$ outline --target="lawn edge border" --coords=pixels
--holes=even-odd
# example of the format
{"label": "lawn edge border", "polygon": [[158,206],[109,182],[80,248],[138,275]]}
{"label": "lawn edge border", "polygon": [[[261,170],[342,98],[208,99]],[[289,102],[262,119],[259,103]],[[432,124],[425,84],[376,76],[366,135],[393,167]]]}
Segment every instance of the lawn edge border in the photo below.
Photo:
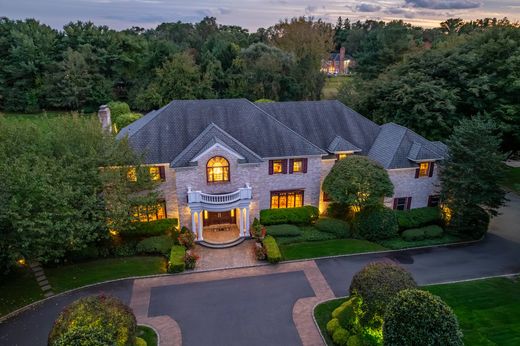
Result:
{"label": "lawn edge border", "polygon": [[[452,284],[483,280],[495,278],[502,278],[515,277],[520,275],[520,271],[516,273],[508,274],[504,274],[489,276],[485,276],[476,278],[468,279],[454,280],[438,283],[433,283],[425,284],[418,287],[432,286]],[[322,339],[324,345],[326,346],[328,345],[315,316],[315,310],[317,306],[330,301],[347,298],[350,296],[346,295],[345,296],[341,296],[323,300],[315,304],[312,309],[312,317],[316,327]]]}

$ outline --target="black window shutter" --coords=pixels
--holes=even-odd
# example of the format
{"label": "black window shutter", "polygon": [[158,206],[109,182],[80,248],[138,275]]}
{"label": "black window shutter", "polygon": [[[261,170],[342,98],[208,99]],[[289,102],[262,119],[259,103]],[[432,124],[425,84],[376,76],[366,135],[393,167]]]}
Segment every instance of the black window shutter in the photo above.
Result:
{"label": "black window shutter", "polygon": [[407,200],[406,210],[410,210],[412,197],[408,197]]}
{"label": "black window shutter", "polygon": [[289,159],[289,174],[292,174],[293,173],[294,165],[294,159]]}
{"label": "black window shutter", "polygon": [[434,162],[431,162],[429,165],[429,172],[428,176],[431,177],[433,176],[434,168]]}
{"label": "black window shutter", "polygon": [[287,174],[287,159],[283,159],[285,160],[282,160],[282,172],[283,174]]}
{"label": "black window shutter", "polygon": [[307,166],[308,160],[309,159],[306,158],[302,159],[302,171],[303,173],[307,173]]}
{"label": "black window shutter", "polygon": [[415,172],[415,177],[416,179],[420,177],[419,176],[420,168],[417,168]]}
{"label": "black window shutter", "polygon": [[163,181],[165,181],[165,167],[163,166],[158,166],[159,170],[160,179]]}
{"label": "black window shutter", "polygon": [[397,207],[398,202],[398,198],[394,198],[393,201],[393,209],[395,210]]}
{"label": "black window shutter", "polygon": [[273,175],[273,160],[269,160],[269,175]]}

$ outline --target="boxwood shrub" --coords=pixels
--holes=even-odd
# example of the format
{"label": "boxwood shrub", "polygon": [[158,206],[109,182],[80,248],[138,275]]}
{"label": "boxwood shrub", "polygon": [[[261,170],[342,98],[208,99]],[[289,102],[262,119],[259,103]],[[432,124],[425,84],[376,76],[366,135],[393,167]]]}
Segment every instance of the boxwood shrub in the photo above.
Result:
{"label": "boxwood shrub", "polygon": [[425,227],[405,230],[402,234],[402,238],[407,241],[417,241],[427,239],[433,239],[442,237],[443,233],[443,229],[439,226],[435,225],[431,225]]}
{"label": "boxwood shrub", "polygon": [[139,242],[136,247],[137,252],[141,254],[159,254],[167,256],[170,252],[173,245],[177,243],[175,239],[168,235],[164,235],[160,236],[156,236],[147,238]]}
{"label": "boxwood shrub", "polygon": [[271,235],[270,237],[269,235],[264,238],[262,242],[266,250],[267,256],[267,260],[271,263],[276,263],[280,261],[281,259],[281,253],[275,239]]}
{"label": "boxwood shrub", "polygon": [[345,221],[337,219],[331,218],[319,218],[315,224],[315,226],[319,231],[328,233],[333,234],[338,238],[346,238],[350,237],[350,228],[349,224]]}
{"label": "boxwood shrub", "polygon": [[292,237],[301,235],[302,232],[298,226],[287,224],[282,224],[278,225],[272,225],[267,227],[267,234],[276,237]]}
{"label": "boxwood shrub", "polygon": [[260,211],[260,223],[263,225],[289,224],[304,225],[308,225],[316,221],[319,216],[319,209],[313,206],[303,206],[305,207],[293,208],[265,209]]}
{"label": "boxwood shrub", "polygon": [[182,272],[185,270],[185,258],[186,250],[184,246],[177,245],[173,245],[171,249],[169,263],[168,267],[168,271],[173,273]]}
{"label": "boxwood shrub", "polygon": [[176,232],[176,227],[178,224],[178,219],[174,218],[169,218],[147,222],[137,222],[132,224],[128,229],[122,230],[119,232],[120,236],[125,237],[138,237],[157,236],[166,234]]}
{"label": "boxwood shrub", "polygon": [[352,223],[354,234],[358,237],[371,241],[376,241],[398,237],[398,226],[394,211],[385,207],[378,207],[376,208],[367,208],[356,214],[356,215]]}
{"label": "boxwood shrub", "polygon": [[414,289],[402,290],[391,302],[384,316],[383,335],[384,345],[394,346],[409,345],[439,345],[456,346],[463,345],[462,334],[456,317],[452,309],[443,302],[439,297],[435,296],[428,292]]}
{"label": "boxwood shrub", "polygon": [[422,227],[427,225],[436,224],[440,225],[442,222],[442,215],[440,209],[437,207],[425,207],[423,208],[418,208],[409,210],[401,211],[397,210],[395,212],[398,222],[400,230],[409,229]]}

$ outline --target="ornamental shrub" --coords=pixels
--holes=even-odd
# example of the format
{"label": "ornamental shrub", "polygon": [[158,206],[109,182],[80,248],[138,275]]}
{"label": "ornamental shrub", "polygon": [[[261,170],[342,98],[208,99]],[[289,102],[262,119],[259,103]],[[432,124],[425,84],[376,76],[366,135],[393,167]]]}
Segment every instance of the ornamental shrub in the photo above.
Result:
{"label": "ornamental shrub", "polygon": [[398,222],[400,230],[418,228],[423,226],[435,224],[440,225],[442,224],[442,213],[438,207],[426,207],[422,208],[418,208],[409,210],[402,210],[404,211],[397,210],[395,212]]}
{"label": "ornamental shrub", "polygon": [[182,272],[186,269],[185,264],[185,258],[186,250],[184,246],[178,245],[174,245],[171,249],[169,263],[168,267],[168,271],[173,273]]}
{"label": "ornamental shrub", "polygon": [[453,210],[448,226],[451,231],[462,236],[470,237],[474,239],[478,239],[485,235],[489,226],[490,216],[485,210],[479,207],[474,207],[470,208],[465,208],[464,210],[458,211]]}
{"label": "ornamental shrub", "polygon": [[332,336],[332,339],[335,345],[342,346],[349,346],[348,344],[348,340],[350,335],[348,331],[342,327],[338,327],[334,332]]}
{"label": "ornamental shrub", "polygon": [[172,234],[177,233],[176,227],[178,224],[178,219],[174,218],[169,218],[147,222],[137,222],[133,223],[126,229],[120,231],[119,235],[123,237],[142,237],[157,236],[167,234]]}
{"label": "ornamental shrub", "polygon": [[142,116],[141,114],[137,113],[124,113],[126,114],[122,114],[113,121],[113,122],[116,126],[118,132],[119,131],[133,122],[141,118]]}
{"label": "ornamental shrub", "polygon": [[358,296],[353,296],[342,304],[332,312],[332,317],[338,319],[339,323],[340,323],[341,327],[345,328],[349,330],[357,330],[356,322],[356,318],[360,313],[360,306],[361,302]]}
{"label": "ornamental shrub", "polygon": [[335,330],[341,327],[338,319],[336,318],[332,318],[332,319],[328,321],[326,325],[326,329],[329,335],[331,336],[334,334]]}
{"label": "ornamental shrub", "polygon": [[346,238],[350,237],[350,227],[348,223],[342,220],[331,218],[319,218],[315,224],[315,227],[322,232],[333,234],[338,238]]}
{"label": "ornamental shrub", "polygon": [[[74,345],[103,345],[134,346],[136,335],[136,319],[131,309],[124,304],[117,298],[109,296],[100,295],[81,298],[70,304],[62,311],[56,320],[50,333],[48,339],[49,346]],[[107,343],[104,342],[108,339]]]}
{"label": "ornamental shrub", "polygon": [[270,263],[277,263],[282,260],[281,259],[281,253],[275,239],[271,236],[267,235],[262,241],[265,248],[266,249],[267,259]]}
{"label": "ornamental shrub", "polygon": [[359,296],[362,302],[361,307],[362,314],[361,323],[364,326],[370,326],[375,328],[379,328],[382,322],[382,318],[390,301],[402,290],[416,287],[417,286],[411,274],[399,266],[391,263],[381,262],[370,263],[354,275],[349,290],[350,295],[354,295]]}
{"label": "ornamental shrub", "polygon": [[168,235],[150,237],[140,241],[136,247],[137,252],[143,254],[159,254],[167,256],[170,252],[172,246],[176,244],[176,240]]}
{"label": "ornamental shrub", "polygon": [[377,207],[375,208],[370,208],[364,209],[358,213],[356,215],[352,223],[353,229],[353,233],[358,237],[372,241],[376,241],[398,237],[398,226],[394,211],[385,207]]}
{"label": "ornamental shrub", "polygon": [[185,266],[186,269],[195,269],[197,260],[199,259],[199,256],[194,253],[190,252],[192,251],[187,251],[184,258]]}
{"label": "ornamental shrub", "polygon": [[462,333],[459,327],[458,321],[452,309],[442,301],[439,297],[435,296],[428,292],[416,289],[402,290],[392,301],[389,306],[384,317],[383,335],[384,345],[390,346],[415,345],[439,345],[454,346],[463,345],[462,337]]}
{"label": "ornamental shrub", "polygon": [[278,225],[272,225],[267,227],[267,234],[276,237],[282,236],[286,237],[290,237],[297,236],[301,235],[301,231],[298,227],[298,226],[287,224],[282,224]]}
{"label": "ornamental shrub", "polygon": [[319,209],[313,206],[303,206],[305,207],[293,208],[270,209],[260,210],[260,223],[263,225],[289,224],[304,225],[308,225],[312,223],[317,219],[319,215]]}
{"label": "ornamental shrub", "polygon": [[195,246],[195,234],[192,232],[188,230],[188,232],[181,233],[178,237],[178,240],[179,244],[183,245],[186,249],[193,249]]}
{"label": "ornamental shrub", "polygon": [[136,341],[135,346],[146,346],[148,345],[146,341],[143,339],[139,337],[136,337]]}
{"label": "ornamental shrub", "polygon": [[109,107],[111,115],[112,121],[114,124],[118,117],[124,114],[131,113],[130,107],[126,102],[112,101],[107,104],[108,108]]}

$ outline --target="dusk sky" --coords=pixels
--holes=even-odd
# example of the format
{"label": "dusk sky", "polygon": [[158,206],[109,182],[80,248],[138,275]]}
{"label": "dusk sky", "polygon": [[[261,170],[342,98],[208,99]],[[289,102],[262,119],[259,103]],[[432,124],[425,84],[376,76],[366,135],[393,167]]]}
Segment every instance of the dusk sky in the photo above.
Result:
{"label": "dusk sky", "polygon": [[426,27],[437,26],[439,22],[452,17],[459,17],[465,19],[472,19],[488,17],[508,18],[512,21],[520,21],[520,0],[384,0],[362,1],[345,0],[341,1],[327,0],[318,1],[300,0],[184,0],[0,0],[0,15],[13,19],[35,18],[56,28],[60,28],[68,22],[79,20],[85,21],[90,20],[99,25],[103,24],[118,29],[136,26],[151,28],[163,22],[181,21],[192,22],[198,21],[205,16],[215,16],[219,23],[238,25],[254,31],[259,27],[267,27],[274,24],[280,19],[305,15],[323,19],[330,22],[335,22],[338,16],[355,20],[373,19],[382,20],[402,19],[408,22]]}

